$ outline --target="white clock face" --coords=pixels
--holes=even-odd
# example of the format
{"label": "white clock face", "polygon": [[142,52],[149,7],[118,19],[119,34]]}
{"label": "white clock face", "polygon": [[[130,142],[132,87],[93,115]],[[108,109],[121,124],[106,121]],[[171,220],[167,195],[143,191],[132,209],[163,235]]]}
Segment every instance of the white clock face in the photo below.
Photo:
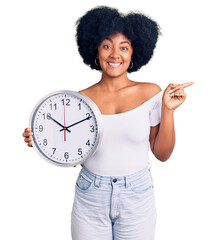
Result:
{"label": "white clock face", "polygon": [[88,100],[91,100],[84,95],[71,91],[63,91],[50,94],[40,101],[35,108],[31,117],[31,127],[33,134],[34,145],[39,153],[46,159],[57,165],[74,166],[84,161],[92,155],[96,148],[99,141],[99,121],[97,121],[97,116],[99,119],[100,112],[94,103]]}

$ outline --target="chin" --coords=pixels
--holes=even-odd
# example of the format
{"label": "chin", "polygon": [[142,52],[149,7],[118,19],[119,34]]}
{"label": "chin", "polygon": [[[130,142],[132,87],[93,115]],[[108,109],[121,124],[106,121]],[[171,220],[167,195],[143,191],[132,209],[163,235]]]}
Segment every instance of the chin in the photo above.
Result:
{"label": "chin", "polygon": [[116,78],[126,75],[127,75],[127,70],[125,71],[126,70],[122,71],[124,70],[120,71],[117,71],[114,70],[110,71],[103,71],[103,74],[109,77]]}
{"label": "chin", "polygon": [[111,78],[116,78],[126,75],[126,72],[122,73],[111,73],[105,72],[105,75]]}

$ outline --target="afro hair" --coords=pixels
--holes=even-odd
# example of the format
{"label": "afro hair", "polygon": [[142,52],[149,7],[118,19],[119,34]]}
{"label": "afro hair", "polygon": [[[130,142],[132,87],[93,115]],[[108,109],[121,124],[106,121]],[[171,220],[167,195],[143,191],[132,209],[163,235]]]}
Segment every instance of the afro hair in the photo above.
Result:
{"label": "afro hair", "polygon": [[120,13],[117,9],[103,6],[89,10],[87,13],[77,20],[76,24],[77,26],[76,39],[78,47],[78,50],[83,59],[84,63],[90,66],[92,69],[101,70],[101,67],[94,62],[97,56],[98,47],[103,40],[117,33],[121,33],[127,37],[131,42],[133,50],[132,58],[133,66],[132,68],[128,68],[128,73],[133,72],[138,70],[144,65],[148,63],[152,56],[155,48],[158,37],[160,33],[160,28],[158,24],[150,18],[141,13],[137,12],[132,12],[126,15]]}

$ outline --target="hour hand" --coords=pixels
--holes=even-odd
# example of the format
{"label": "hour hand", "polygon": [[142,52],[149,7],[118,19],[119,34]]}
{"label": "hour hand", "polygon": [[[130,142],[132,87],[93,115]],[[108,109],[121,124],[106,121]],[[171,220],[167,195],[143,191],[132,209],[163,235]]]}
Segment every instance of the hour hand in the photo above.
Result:
{"label": "hour hand", "polygon": [[53,121],[63,128],[63,131],[65,128],[66,131],[71,132],[68,128],[65,127],[60,123],[56,120],[50,116],[49,115],[49,119],[53,120]]}

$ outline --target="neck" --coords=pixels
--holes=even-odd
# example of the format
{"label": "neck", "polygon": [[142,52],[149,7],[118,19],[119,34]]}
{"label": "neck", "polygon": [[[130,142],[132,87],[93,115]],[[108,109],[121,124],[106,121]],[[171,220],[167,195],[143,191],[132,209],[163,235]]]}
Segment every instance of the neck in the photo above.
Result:
{"label": "neck", "polygon": [[109,92],[115,92],[129,85],[132,81],[128,79],[127,74],[127,73],[123,75],[116,77],[111,77],[102,73],[102,77],[99,83],[98,84],[103,88],[101,89],[105,90]]}

